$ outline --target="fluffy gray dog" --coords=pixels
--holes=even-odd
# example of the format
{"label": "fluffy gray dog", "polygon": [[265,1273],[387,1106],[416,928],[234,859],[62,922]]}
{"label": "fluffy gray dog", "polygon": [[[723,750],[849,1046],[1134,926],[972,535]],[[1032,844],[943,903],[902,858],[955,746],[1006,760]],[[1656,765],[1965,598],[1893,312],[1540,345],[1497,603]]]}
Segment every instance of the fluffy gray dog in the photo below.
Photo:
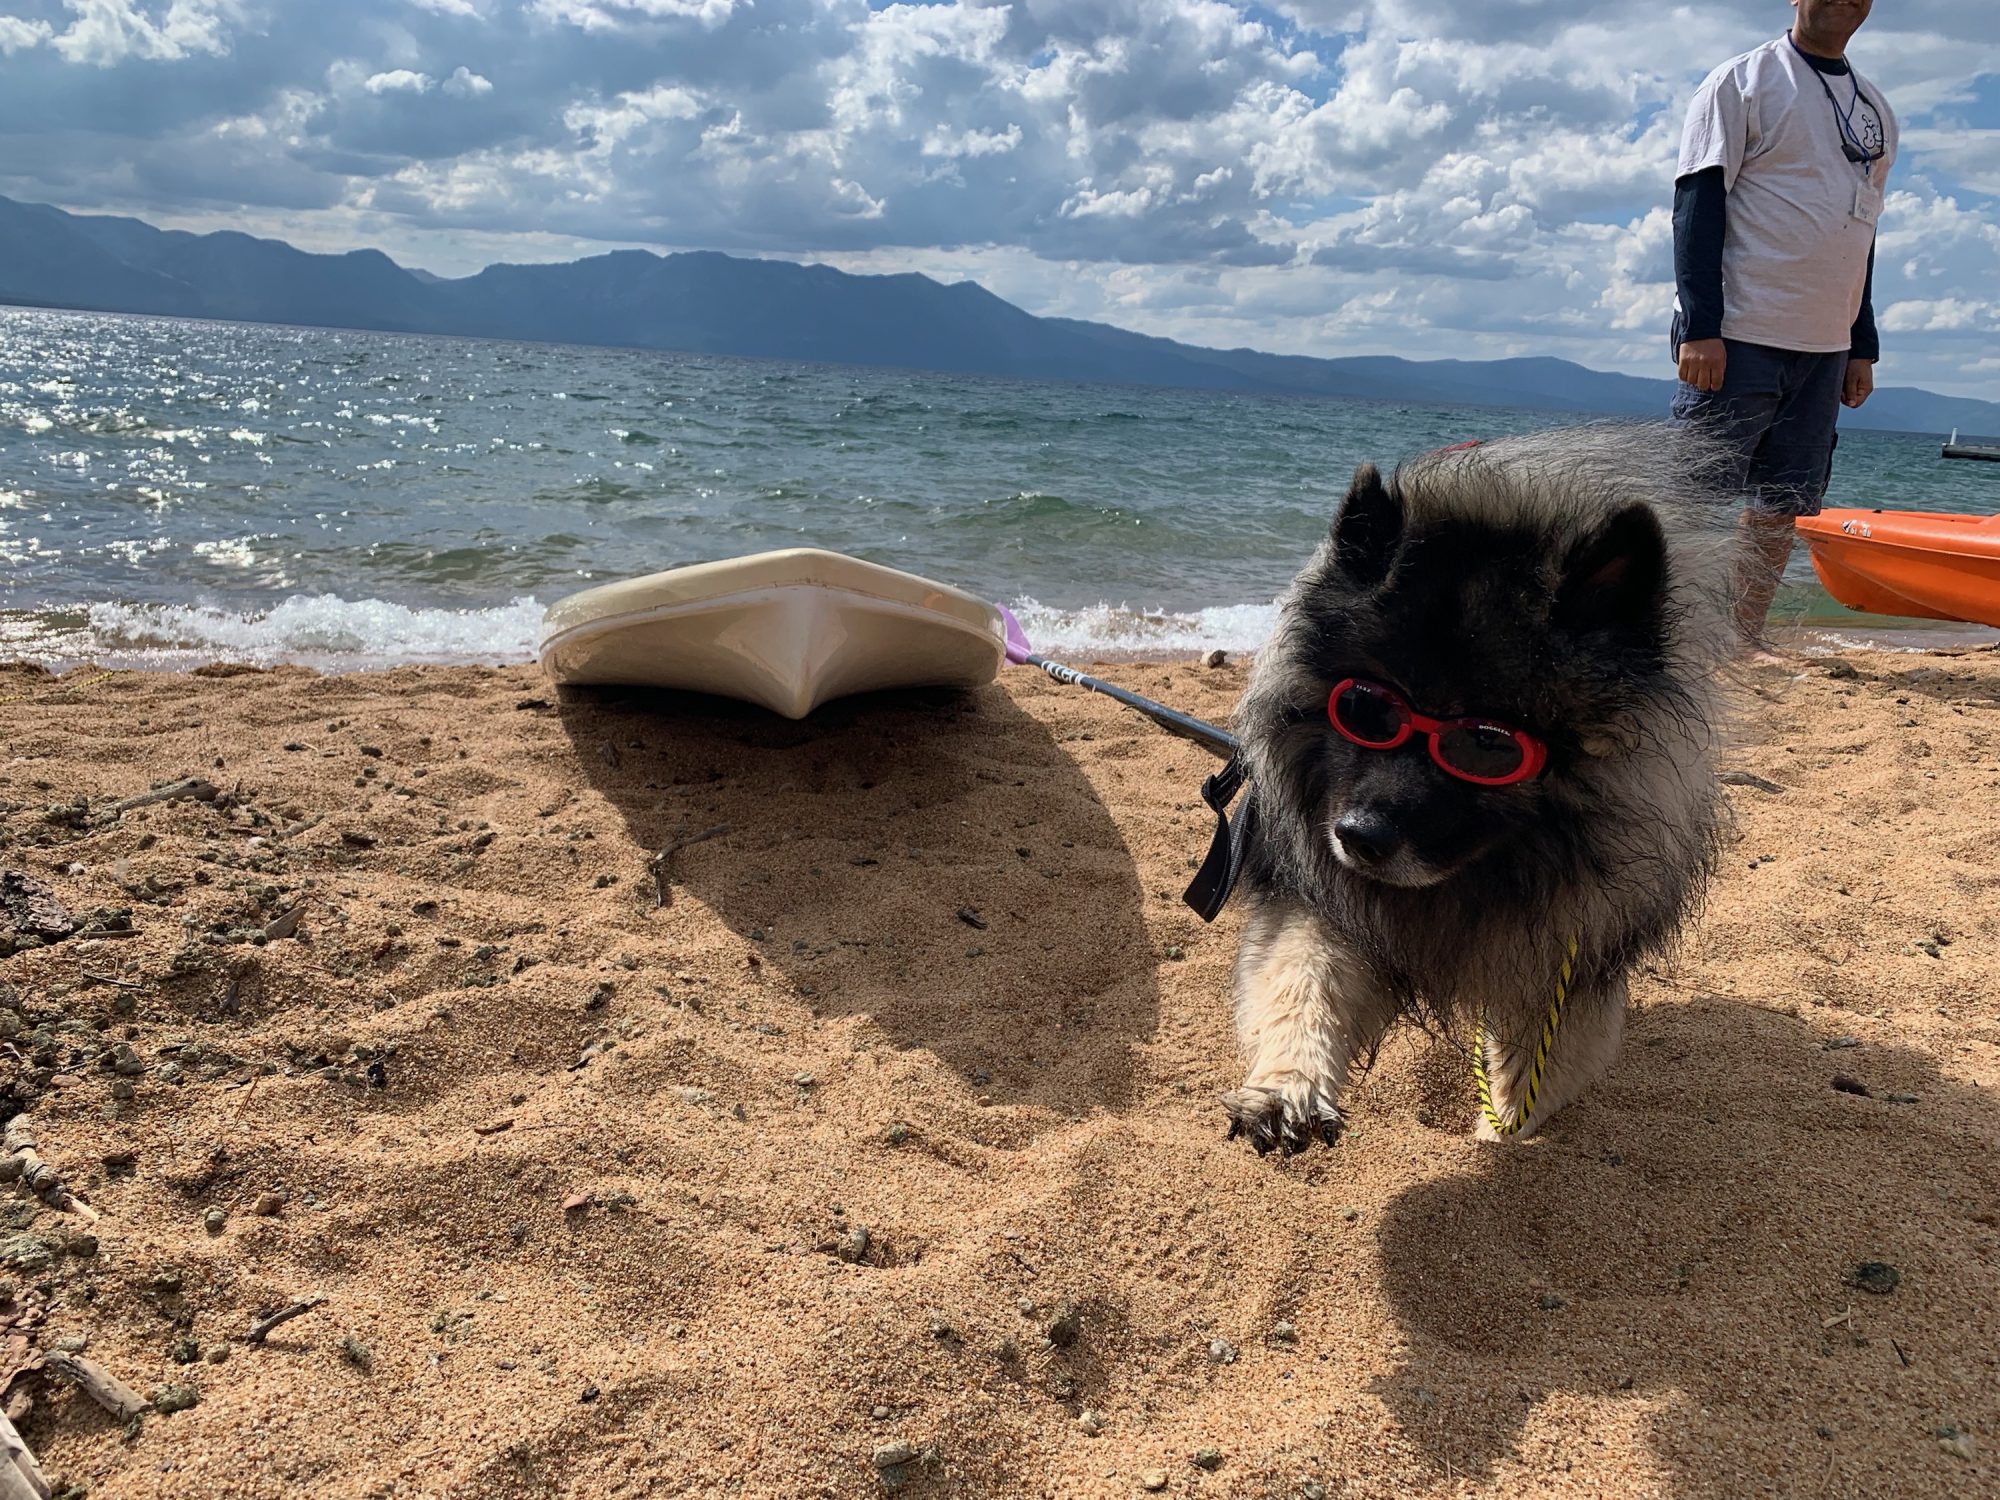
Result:
{"label": "fluffy gray dog", "polygon": [[[1257,807],[1242,877],[1251,912],[1234,972],[1235,1014],[1248,1075],[1225,1099],[1232,1130],[1263,1150],[1337,1138],[1347,1075],[1400,1014],[1479,1033],[1484,1138],[1526,1137],[1607,1070],[1620,1047],[1630,969],[1669,945],[1699,903],[1715,856],[1720,803],[1711,755],[1718,669],[1737,646],[1729,609],[1735,547],[1731,513],[1709,481],[1713,451],[1684,428],[1606,425],[1526,435],[1432,454],[1401,466],[1386,484],[1372,464],[1360,467],[1328,537],[1293,584],[1235,717]],[[1566,995],[1558,1029],[1549,1020],[1558,982]]]}

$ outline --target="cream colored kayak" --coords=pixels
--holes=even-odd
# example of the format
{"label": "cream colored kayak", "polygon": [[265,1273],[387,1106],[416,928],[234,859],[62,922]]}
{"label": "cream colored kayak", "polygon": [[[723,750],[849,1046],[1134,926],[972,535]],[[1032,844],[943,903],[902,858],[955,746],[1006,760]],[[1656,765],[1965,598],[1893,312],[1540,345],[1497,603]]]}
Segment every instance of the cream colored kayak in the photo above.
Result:
{"label": "cream colored kayak", "polygon": [[802,547],[686,567],[590,589],[555,602],[545,615],[539,660],[550,679],[562,686],[646,686],[703,692],[754,702],[790,719],[802,718],[830,699],[868,691],[926,686],[973,688],[993,680],[1003,662],[1007,635],[1002,611],[970,594],[900,571],[827,551]]}

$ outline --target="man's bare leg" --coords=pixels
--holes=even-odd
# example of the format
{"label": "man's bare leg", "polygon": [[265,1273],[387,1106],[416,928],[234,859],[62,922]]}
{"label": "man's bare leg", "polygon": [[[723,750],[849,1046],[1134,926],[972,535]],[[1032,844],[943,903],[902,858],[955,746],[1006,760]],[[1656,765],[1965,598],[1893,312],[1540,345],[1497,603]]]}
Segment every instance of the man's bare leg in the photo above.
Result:
{"label": "man's bare leg", "polygon": [[1793,548],[1796,534],[1793,517],[1744,508],[1740,523],[1745,544],[1741,552],[1737,582],[1737,621],[1746,654],[1764,651],[1767,616]]}

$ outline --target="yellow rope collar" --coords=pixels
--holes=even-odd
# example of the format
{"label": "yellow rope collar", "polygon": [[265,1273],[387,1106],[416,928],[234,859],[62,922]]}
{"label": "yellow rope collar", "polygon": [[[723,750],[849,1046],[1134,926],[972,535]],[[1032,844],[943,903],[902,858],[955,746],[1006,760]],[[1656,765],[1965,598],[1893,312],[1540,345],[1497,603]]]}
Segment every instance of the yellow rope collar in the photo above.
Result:
{"label": "yellow rope collar", "polygon": [[1516,1135],[1533,1115],[1540,1091],[1545,1067],[1561,1023],[1579,944],[1579,934],[1572,933],[1568,941],[1566,955],[1561,966],[1552,1002],[1545,1016],[1533,1061],[1528,1073],[1522,1103],[1504,1120],[1494,1105],[1487,1063],[1487,1037],[1484,1012],[1477,1022],[1473,1063],[1479,1101],[1487,1121],[1495,1132],[1503,1137]]}

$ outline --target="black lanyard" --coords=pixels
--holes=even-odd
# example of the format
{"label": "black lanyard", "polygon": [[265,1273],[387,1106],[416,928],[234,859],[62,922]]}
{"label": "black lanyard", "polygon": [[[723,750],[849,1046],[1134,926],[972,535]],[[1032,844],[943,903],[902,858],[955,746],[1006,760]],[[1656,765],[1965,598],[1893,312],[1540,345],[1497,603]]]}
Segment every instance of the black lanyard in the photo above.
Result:
{"label": "black lanyard", "polygon": [[1843,156],[1866,169],[1886,155],[1886,137],[1881,147],[1871,154],[1854,132],[1851,123],[1855,109],[1864,103],[1875,116],[1880,129],[1886,134],[1885,118],[1880,108],[1864,94],[1860,87],[1858,77],[1850,67],[1848,75],[1854,91],[1854,97],[1846,111],[1842,111],[1822,71],[1816,67],[1788,32],[1787,41],[1812,71],[1819,82],[1833,112],[1843,140]]}

